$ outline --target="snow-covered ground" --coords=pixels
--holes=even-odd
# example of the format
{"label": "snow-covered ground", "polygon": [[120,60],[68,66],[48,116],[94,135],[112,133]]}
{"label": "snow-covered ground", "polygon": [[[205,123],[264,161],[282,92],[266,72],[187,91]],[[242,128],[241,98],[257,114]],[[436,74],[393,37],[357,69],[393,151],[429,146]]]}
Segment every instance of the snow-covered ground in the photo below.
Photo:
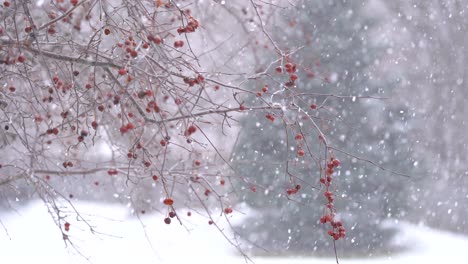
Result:
{"label": "snow-covered ground", "polygon": [[[83,203],[76,203],[75,205],[90,225],[94,226],[97,233],[91,234],[86,224],[78,221],[71,212],[67,219],[71,224],[69,234],[75,248],[67,247],[61,238],[62,234],[41,202],[34,202],[25,207],[17,208],[18,212],[0,213],[0,263],[46,263],[51,264],[74,263],[136,263],[140,264],[151,263],[221,263],[225,264],[238,263],[245,263],[244,258],[240,257],[233,248],[213,225],[208,225],[206,219],[194,214],[189,218],[180,212],[186,224],[184,228],[175,221],[170,225],[165,225],[160,214],[146,215],[139,220],[129,215],[125,207]],[[366,259],[341,259],[339,263],[370,263],[374,264],[393,263],[409,264],[420,263],[468,263],[468,237],[453,234],[407,224],[399,224],[401,232],[396,242],[411,246],[411,251],[390,257]],[[334,263],[334,259],[314,258],[253,258],[254,262],[259,264],[290,263]],[[89,258],[89,262],[81,254]]]}

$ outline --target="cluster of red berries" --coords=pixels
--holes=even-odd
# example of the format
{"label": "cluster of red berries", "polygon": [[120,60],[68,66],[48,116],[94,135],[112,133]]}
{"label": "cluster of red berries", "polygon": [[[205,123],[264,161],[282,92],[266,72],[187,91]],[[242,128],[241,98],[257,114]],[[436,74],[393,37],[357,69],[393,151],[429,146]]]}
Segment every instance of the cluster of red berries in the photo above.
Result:
{"label": "cluster of red berries", "polygon": [[199,22],[195,19],[192,17],[190,17],[187,26],[183,27],[179,27],[177,30],[177,31],[179,34],[179,35],[183,33],[190,33],[195,32],[195,31],[198,27],[199,26]]}
{"label": "cluster of red berries", "polygon": [[267,114],[265,117],[272,122],[274,122],[275,118],[272,114]]}
{"label": "cluster of red berries", "polygon": [[337,158],[332,157],[328,163],[327,161],[327,167],[325,177],[320,179],[320,183],[325,186],[325,190],[324,195],[327,200],[326,207],[326,211],[327,213],[320,218],[320,223],[325,224],[330,222],[331,228],[327,233],[331,236],[336,240],[340,239],[345,237],[346,231],[342,224],[343,222],[335,220],[335,208],[333,203],[334,199],[333,193],[331,192],[329,188],[332,182],[332,178],[334,171],[336,167],[340,166],[340,162]]}
{"label": "cluster of red berries", "polygon": [[195,85],[196,84],[200,84],[204,82],[205,80],[205,78],[201,75],[199,75],[195,78],[189,78],[187,77],[183,78],[184,83],[188,84],[191,87]]}
{"label": "cluster of red berries", "polygon": [[157,103],[155,102],[157,101],[152,100],[150,101],[149,101],[145,110],[147,111],[145,112],[151,113],[149,112],[153,111],[157,113],[159,113],[161,110]]}
{"label": "cluster of red berries", "polygon": [[[174,211],[170,211],[168,215],[170,216],[164,219],[164,221],[166,224],[170,224],[171,222],[171,218],[173,218],[177,215],[176,214]],[[172,206],[174,203],[173,199],[169,198],[165,198],[163,201],[164,204],[168,206]],[[155,174],[152,179],[157,180],[157,176]],[[156,179],[155,178],[156,176]]]}
{"label": "cluster of red berries", "polygon": [[[297,74],[294,73],[297,71],[297,65],[293,63],[289,62],[284,65],[284,69],[288,74],[289,72],[289,82],[288,80],[285,84],[285,86],[290,87],[294,86],[296,81],[298,78]],[[275,71],[278,73],[283,73],[283,67],[279,66],[275,68]]]}
{"label": "cluster of red berries", "polygon": [[346,235],[346,230],[342,224],[342,223],[343,222],[334,220],[334,214],[331,214],[323,216],[320,219],[320,223],[324,224],[329,223],[330,223],[332,229],[328,230],[327,234],[334,238],[334,240],[339,240],[340,238],[344,238]]}
{"label": "cluster of red berries", "polygon": [[262,87],[261,91],[257,92],[256,96],[259,97],[260,97],[265,93],[268,91],[268,85],[266,85]]}
{"label": "cluster of red berries", "polygon": [[[55,88],[59,89],[59,90],[61,89],[63,93],[66,93],[67,91],[72,89],[73,87],[72,83],[64,83],[58,76],[54,76],[52,79],[54,84],[55,84]],[[48,92],[51,94],[55,93],[55,91],[50,87],[49,86]],[[79,72],[78,73],[79,75]]]}
{"label": "cluster of red berries", "polygon": [[150,34],[150,35],[147,36],[147,38],[149,42],[153,42],[154,44],[158,45],[162,43],[162,39],[158,37],[156,37]]}
{"label": "cluster of red berries", "polygon": [[[137,46],[137,44],[133,36],[129,36],[124,42],[124,44],[120,43],[116,43],[119,48],[123,48],[125,44],[125,50],[128,54],[127,53],[126,57],[129,58],[129,56],[136,57],[138,54],[136,50],[135,49]],[[106,35],[110,34],[110,30],[106,29],[105,32]],[[107,33],[109,34],[106,34]]]}
{"label": "cluster of red berries", "polygon": [[299,185],[297,185],[293,188],[287,189],[287,194],[290,195],[296,194],[301,188],[301,185],[297,184]]}
{"label": "cluster of red berries", "polygon": [[[303,143],[301,142],[299,143],[298,144],[297,156],[299,157],[303,157],[305,154],[305,152],[303,148],[302,149],[302,145]],[[296,141],[302,141],[303,139],[303,135],[301,133],[297,133],[299,134],[296,134],[295,139]]]}
{"label": "cluster of red berries", "polygon": [[57,135],[59,133],[59,129],[57,128],[53,128],[51,129],[47,129],[46,133],[50,135],[51,134]]}
{"label": "cluster of red berries", "polygon": [[139,91],[137,94],[138,98],[141,99],[142,99],[147,96],[150,97],[154,94],[153,93],[151,90],[141,90],[143,91]]}
{"label": "cluster of red berries", "polygon": [[132,159],[136,159],[138,158],[138,154],[133,152],[134,151],[130,151],[127,153],[127,157],[130,159],[134,158]]}
{"label": "cluster of red berries", "polygon": [[130,130],[134,129],[135,127],[133,123],[129,123],[120,127],[120,131],[123,135],[124,134]]}
{"label": "cluster of red berries", "polygon": [[70,161],[66,161],[62,163],[62,164],[64,168],[73,167],[73,163]]}
{"label": "cluster of red berries", "polygon": [[325,177],[320,179],[320,183],[326,186],[326,187],[330,186],[330,185],[332,181],[332,176],[334,172],[334,168],[338,167],[340,165],[340,161],[338,159],[332,158],[327,164],[327,168],[326,172]]}
{"label": "cluster of red berries", "polygon": [[[139,154],[135,153],[135,149],[130,149],[127,154],[127,157],[130,159],[137,159]],[[138,142],[136,146],[136,149],[139,150],[143,148],[143,144],[140,142]]]}

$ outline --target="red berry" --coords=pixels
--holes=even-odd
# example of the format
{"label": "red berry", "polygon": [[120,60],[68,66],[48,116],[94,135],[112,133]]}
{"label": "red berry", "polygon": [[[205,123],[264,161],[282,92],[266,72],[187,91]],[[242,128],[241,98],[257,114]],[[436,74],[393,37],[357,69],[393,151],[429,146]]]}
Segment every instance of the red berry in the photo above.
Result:
{"label": "red berry", "polygon": [[26,59],[25,56],[21,55],[19,56],[18,57],[18,61],[21,63],[25,62]]}
{"label": "red berry", "polygon": [[47,34],[53,35],[57,32],[56,31],[54,27],[52,26],[50,27],[49,27],[47,31],[49,33]]}
{"label": "red berry", "polygon": [[73,6],[77,5],[78,1],[79,0],[70,0],[70,2]]}
{"label": "red berry", "polygon": [[268,91],[268,86],[264,86],[262,89],[262,92],[265,93]]}
{"label": "red berry", "polygon": [[134,127],[133,123],[128,123],[126,126],[127,129],[130,130],[134,129]]}
{"label": "red berry", "polygon": [[122,69],[119,69],[118,73],[120,74],[118,75],[123,75],[127,74],[127,70],[125,68],[121,68]]}
{"label": "red berry", "polygon": [[229,214],[233,212],[233,209],[230,207],[228,207],[224,209],[224,213],[227,214]]}
{"label": "red berry", "polygon": [[185,29],[180,27],[180,28],[177,29],[177,32],[179,35],[185,32]]}
{"label": "red berry", "polygon": [[177,214],[173,211],[171,211],[170,213],[169,211],[169,216],[170,218],[174,218],[176,215]]}
{"label": "red berry", "polygon": [[179,48],[183,46],[184,44],[185,43],[181,40],[176,41],[174,42],[174,46],[175,48]]}
{"label": "red berry", "polygon": [[120,126],[120,132],[123,134],[127,132],[128,130],[126,126],[122,126],[121,128]]}
{"label": "red berry", "polygon": [[223,179],[220,180],[220,185],[225,185],[225,180]]}
{"label": "red berry", "polygon": [[185,136],[189,136],[194,133],[196,132],[197,128],[196,126],[192,125],[188,127],[184,133]]}
{"label": "red berry", "polygon": [[295,137],[296,140],[302,140],[303,138],[302,134],[297,134]]}
{"label": "red berry", "polygon": [[290,76],[290,80],[293,82],[297,80],[298,78],[299,77],[295,74],[291,74]]}
{"label": "red berry", "polygon": [[163,200],[163,202],[164,204],[169,206],[173,205],[174,201],[170,198],[167,198]]}
{"label": "red berry", "polygon": [[332,163],[334,167],[338,167],[340,165],[340,161],[338,159],[334,159],[332,162]]}
{"label": "red berry", "polygon": [[190,212],[191,211],[187,212],[187,216],[189,217],[193,214]]}
{"label": "red berry", "polygon": [[152,178],[155,182],[156,181],[158,180],[158,176],[157,175],[153,175]]}
{"label": "red berry", "polygon": [[164,220],[165,223],[169,225],[171,223],[171,219],[168,217],[167,216]]}
{"label": "red berry", "polygon": [[304,156],[305,153],[303,149],[299,149],[297,152],[297,155],[300,157]]}
{"label": "red berry", "polygon": [[69,231],[70,225],[70,223],[66,222],[65,224],[64,222],[64,227],[65,231]]}
{"label": "red berry", "polygon": [[162,40],[158,37],[154,37],[153,42],[158,45],[162,43]]}
{"label": "red berry", "polygon": [[279,66],[275,68],[275,71],[278,73],[282,73],[282,68],[283,67]]}
{"label": "red berry", "polygon": [[320,223],[323,224],[327,223],[326,222],[326,219],[323,215],[320,219]]}
{"label": "red berry", "polygon": [[198,160],[197,160],[194,162],[195,166],[200,166],[201,164],[202,163]]}
{"label": "red berry", "polygon": [[317,109],[317,105],[316,104],[312,104],[311,103],[310,108],[314,110]]}
{"label": "red berry", "polygon": [[4,1],[3,6],[5,7],[9,7],[10,6],[10,2],[6,1]]}
{"label": "red berry", "polygon": [[109,35],[111,33],[110,30],[111,29],[106,28],[104,31],[105,36],[106,35]]}

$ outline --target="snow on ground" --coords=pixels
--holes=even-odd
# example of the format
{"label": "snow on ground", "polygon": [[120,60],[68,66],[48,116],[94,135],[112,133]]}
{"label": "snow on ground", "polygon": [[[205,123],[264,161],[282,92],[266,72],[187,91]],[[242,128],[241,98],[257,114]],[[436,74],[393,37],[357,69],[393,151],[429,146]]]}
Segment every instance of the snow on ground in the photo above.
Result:
{"label": "snow on ground", "polygon": [[[245,263],[244,259],[238,255],[234,249],[213,225],[208,225],[208,220],[194,213],[191,217],[186,217],[185,212],[179,211],[185,223],[183,228],[174,218],[171,225],[164,224],[162,214],[145,215],[140,220],[128,214],[128,209],[124,207],[85,203],[74,203],[77,208],[88,222],[98,233],[92,234],[86,224],[77,220],[70,210],[67,220],[71,223],[69,234],[70,239],[79,253],[68,244],[68,248],[61,238],[62,234],[41,202],[34,202],[25,207],[18,208],[16,212],[0,213],[0,263],[46,263],[50,264],[75,263],[107,263],[120,264],[137,263],[141,264],[152,263],[221,263],[226,264]],[[411,250],[405,253],[385,258],[359,259],[341,259],[340,263],[348,264],[363,263],[374,264],[399,263],[404,264],[425,263],[468,263],[468,237],[447,233],[409,224],[399,223],[401,233],[395,242],[411,246]],[[335,263],[333,259],[317,258],[252,258],[256,264],[304,263]],[[89,257],[89,262],[79,254]]]}

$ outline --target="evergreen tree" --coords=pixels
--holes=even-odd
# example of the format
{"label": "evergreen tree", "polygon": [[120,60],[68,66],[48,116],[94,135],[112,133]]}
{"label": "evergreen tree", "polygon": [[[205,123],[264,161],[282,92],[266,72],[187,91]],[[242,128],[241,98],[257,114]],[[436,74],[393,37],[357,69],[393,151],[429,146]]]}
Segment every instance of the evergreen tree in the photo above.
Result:
{"label": "evergreen tree", "polygon": [[[380,21],[367,13],[368,1],[304,1],[302,8],[308,10],[306,17],[297,17],[296,27],[286,31],[288,44],[311,40],[310,45],[292,59],[303,65],[315,64],[307,71],[302,71],[297,86],[298,92],[317,93],[313,102],[296,102],[305,109],[312,103],[320,107],[311,111],[332,146],[336,148],[335,154],[344,161],[342,167],[336,172],[335,189],[340,194],[335,201],[339,216],[348,227],[345,242],[339,244],[338,249],[349,254],[364,254],[370,252],[384,253],[394,249],[389,245],[394,231],[381,229],[381,221],[389,217],[398,217],[406,215],[407,189],[406,178],[391,173],[411,166],[411,149],[401,151],[400,147],[406,140],[398,129],[386,130],[387,126],[396,127],[401,121],[396,114],[385,119],[376,112],[393,113],[383,100],[359,98],[369,95],[387,95],[396,84],[393,79],[383,77],[378,79],[374,75],[378,66],[378,59],[386,50],[388,44],[371,42],[373,27],[378,27]],[[243,198],[257,213],[239,226],[239,232],[247,240],[271,252],[283,253],[332,254],[325,227],[319,223],[325,201],[321,191],[317,190],[320,168],[311,160],[295,159],[296,151],[293,144],[296,133],[303,133],[313,153],[323,152],[316,134],[304,126],[304,131],[291,131],[287,136],[283,129],[290,124],[280,121],[272,123],[259,114],[248,116],[241,121],[243,129],[235,149],[236,160],[246,160],[250,162],[236,163],[236,171],[263,188],[255,193],[249,193]],[[304,182],[308,183],[294,196],[287,195],[286,190]],[[325,94],[354,95],[357,97],[330,97]],[[286,113],[286,120],[294,120],[294,114]],[[254,104],[258,99],[252,98],[250,103]],[[375,166],[364,160],[375,161]],[[378,166],[385,167],[387,171],[382,171]],[[316,61],[320,58],[320,66]]]}

